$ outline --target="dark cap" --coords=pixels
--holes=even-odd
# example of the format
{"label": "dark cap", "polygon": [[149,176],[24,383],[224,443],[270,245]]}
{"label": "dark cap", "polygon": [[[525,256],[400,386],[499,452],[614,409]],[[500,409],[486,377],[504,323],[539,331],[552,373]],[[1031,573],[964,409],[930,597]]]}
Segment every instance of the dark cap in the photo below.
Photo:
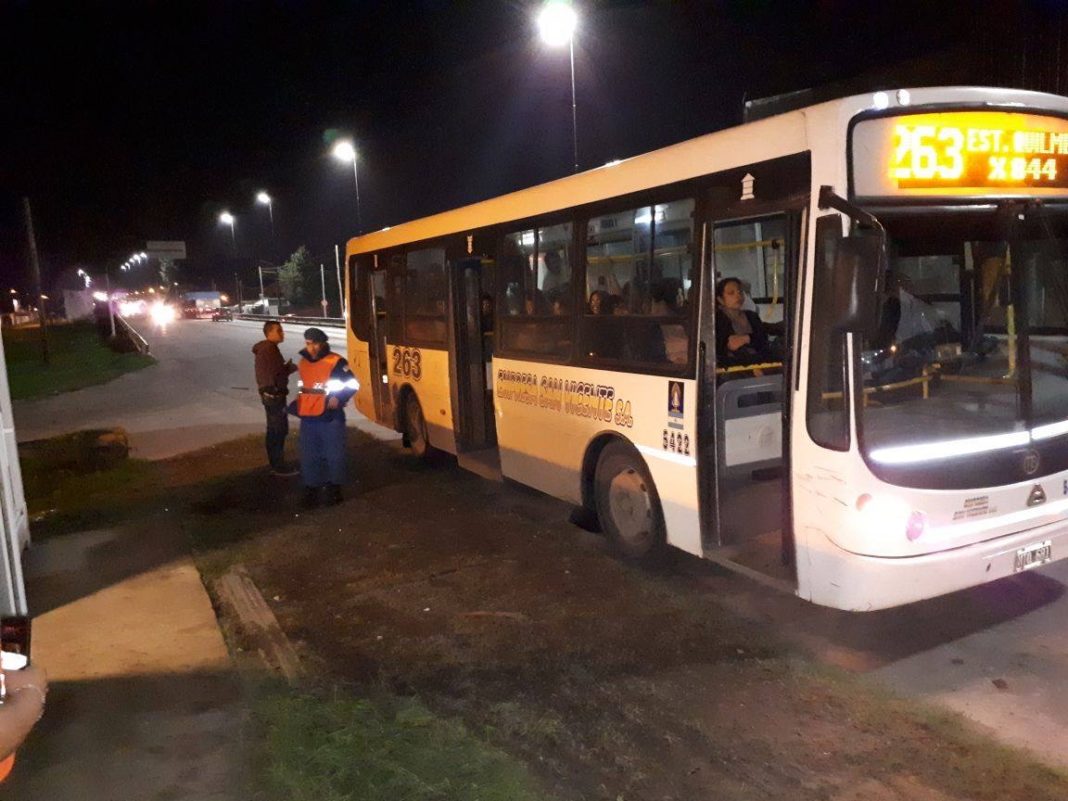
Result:
{"label": "dark cap", "polygon": [[329,340],[327,334],[322,330],[316,327],[312,327],[305,330],[304,335],[304,340],[312,342],[325,343]]}

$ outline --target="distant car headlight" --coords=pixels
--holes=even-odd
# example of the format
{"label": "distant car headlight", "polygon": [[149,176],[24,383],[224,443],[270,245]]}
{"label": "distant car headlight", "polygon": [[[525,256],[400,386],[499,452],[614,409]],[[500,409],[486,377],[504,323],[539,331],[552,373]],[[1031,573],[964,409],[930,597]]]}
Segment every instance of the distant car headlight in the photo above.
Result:
{"label": "distant car headlight", "polygon": [[158,303],[152,307],[151,315],[154,322],[158,325],[165,325],[174,321],[176,316],[174,307],[166,304]]}

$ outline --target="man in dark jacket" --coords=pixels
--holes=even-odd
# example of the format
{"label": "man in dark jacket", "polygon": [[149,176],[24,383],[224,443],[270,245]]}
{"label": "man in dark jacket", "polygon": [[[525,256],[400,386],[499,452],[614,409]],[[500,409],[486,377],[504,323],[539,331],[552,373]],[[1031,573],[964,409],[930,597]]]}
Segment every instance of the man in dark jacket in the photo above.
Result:
{"label": "man in dark jacket", "polygon": [[264,340],[253,346],[252,351],[255,356],[255,370],[258,389],[266,414],[266,433],[265,444],[272,475],[279,476],[293,476],[298,472],[287,466],[284,460],[284,444],[289,429],[286,405],[288,390],[288,376],[298,369],[291,361],[284,361],[278,346],[284,339],[284,331],[279,321],[269,321],[264,324]]}
{"label": "man in dark jacket", "polygon": [[326,488],[326,502],[331,505],[342,502],[341,486],[345,481],[346,468],[345,459],[346,430],[344,408],[358,389],[358,384],[345,359],[331,351],[326,333],[313,327],[304,331],[305,349],[300,352],[300,385],[298,397],[290,406],[290,411],[300,418],[301,477],[305,487],[304,506],[309,507],[317,505],[321,488]]}

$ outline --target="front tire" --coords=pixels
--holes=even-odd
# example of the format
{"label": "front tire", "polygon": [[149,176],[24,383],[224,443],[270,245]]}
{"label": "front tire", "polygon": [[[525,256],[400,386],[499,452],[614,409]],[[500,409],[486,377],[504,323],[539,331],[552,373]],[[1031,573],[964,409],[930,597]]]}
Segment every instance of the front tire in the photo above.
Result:
{"label": "front tire", "polygon": [[617,441],[608,444],[600,454],[595,472],[594,495],[597,514],[601,525],[615,548],[624,558],[635,561],[653,561],[666,551],[666,540],[662,509],[654,483],[646,465],[636,450],[628,444]]}
{"label": "front tire", "polygon": [[405,400],[404,413],[405,420],[404,431],[408,446],[415,456],[423,460],[431,460],[437,451],[429,442],[426,423],[419,401],[414,392],[409,392]]}

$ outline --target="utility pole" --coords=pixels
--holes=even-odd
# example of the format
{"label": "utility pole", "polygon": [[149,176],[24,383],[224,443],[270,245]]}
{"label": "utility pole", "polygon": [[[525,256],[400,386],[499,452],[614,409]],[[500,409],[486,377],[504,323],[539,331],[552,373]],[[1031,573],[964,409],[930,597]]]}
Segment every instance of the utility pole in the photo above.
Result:
{"label": "utility pole", "polygon": [[109,269],[105,264],[105,274],[107,301],[110,323],[111,336],[114,340],[116,336],[116,331],[114,309],[110,283],[110,276]]}
{"label": "utility pole", "polygon": [[42,288],[40,268],[36,241],[33,226],[30,202],[28,197],[24,197],[23,202],[31,263],[35,281],[38,298],[39,323],[41,335],[42,358],[45,365],[50,364],[46,327],[45,300]]}
{"label": "utility pole", "polygon": [[258,267],[259,274],[260,294],[260,299],[261,305],[265,300],[263,278],[262,263]]}
{"label": "utility pole", "polygon": [[325,293],[325,268],[323,263],[320,264],[321,284],[321,297],[322,317],[327,318],[328,302]]}
{"label": "utility pole", "polygon": [[335,243],[335,255],[337,279],[339,292],[339,304],[341,311],[341,317],[346,317],[345,295],[343,289],[340,263],[339,246]]}

